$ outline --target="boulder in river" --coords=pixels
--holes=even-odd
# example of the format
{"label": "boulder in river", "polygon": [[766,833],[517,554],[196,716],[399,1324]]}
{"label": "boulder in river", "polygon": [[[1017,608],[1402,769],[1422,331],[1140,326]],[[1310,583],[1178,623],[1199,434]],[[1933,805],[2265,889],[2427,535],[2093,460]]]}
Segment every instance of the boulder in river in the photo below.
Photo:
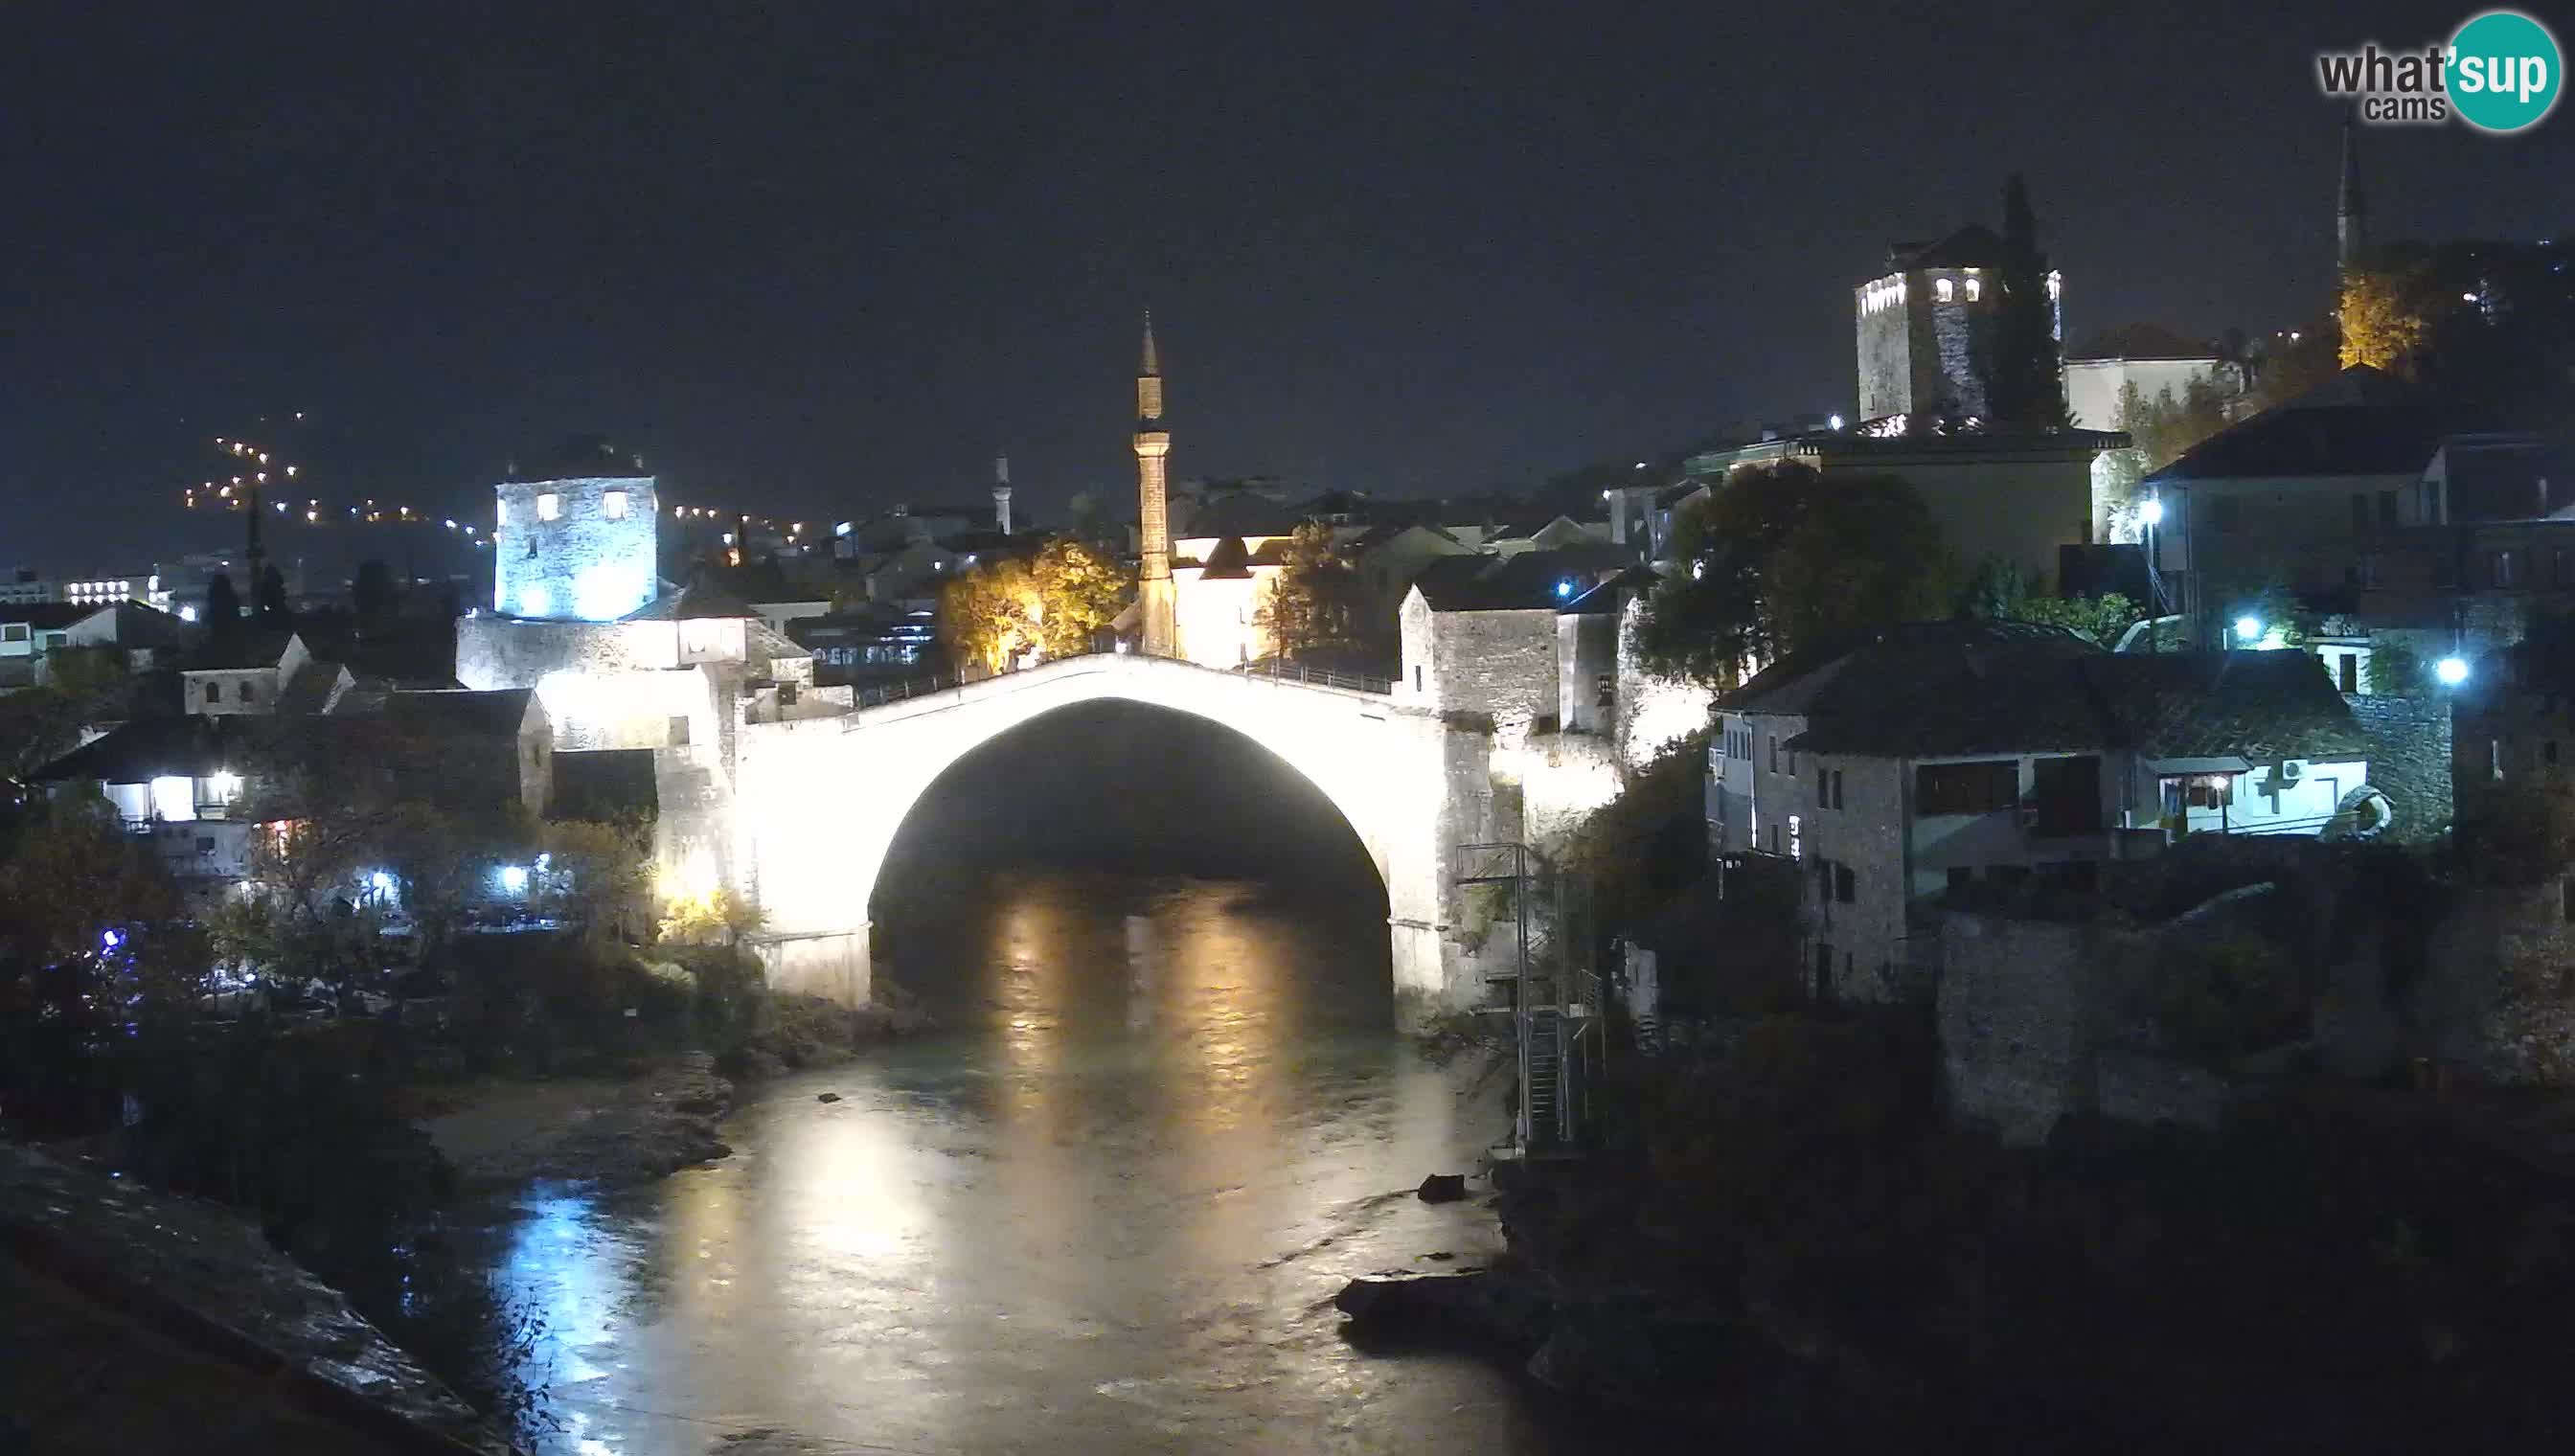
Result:
{"label": "boulder in river", "polygon": [[1433,1174],[1427,1176],[1418,1187],[1416,1196],[1425,1203],[1443,1203],[1461,1200],[1465,1197],[1464,1174]]}
{"label": "boulder in river", "polygon": [[1350,1280],[1334,1297],[1334,1306],[1348,1317],[1353,1335],[1432,1336],[1477,1343],[1498,1342],[1524,1353],[1537,1347],[1548,1333],[1551,1299],[1542,1284],[1523,1269],[1516,1266],[1417,1276],[1407,1275],[1364,1276]]}

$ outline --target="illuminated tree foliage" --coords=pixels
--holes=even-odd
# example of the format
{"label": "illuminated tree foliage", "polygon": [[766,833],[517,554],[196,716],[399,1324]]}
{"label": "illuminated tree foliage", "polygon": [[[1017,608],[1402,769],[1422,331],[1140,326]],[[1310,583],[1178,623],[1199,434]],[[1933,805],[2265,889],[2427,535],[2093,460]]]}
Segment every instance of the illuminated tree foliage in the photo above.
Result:
{"label": "illuminated tree foliage", "polygon": [[1257,611],[1257,622],[1279,657],[1289,660],[1305,658],[1326,650],[1350,647],[1355,640],[1357,578],[1334,548],[1328,526],[1311,521],[1299,524],[1288,540],[1283,566]]}
{"label": "illuminated tree foliage", "polygon": [[1040,552],[1029,570],[1037,602],[1036,638],[1041,651],[1050,658],[1079,655],[1092,649],[1096,635],[1114,621],[1134,587],[1134,577],[1113,557],[1071,536],[1052,539]]}
{"label": "illuminated tree foliage", "polygon": [[2189,381],[2178,398],[2168,386],[2149,399],[2133,381],[2123,386],[2118,399],[2116,429],[2128,433],[2145,472],[2158,471],[2228,425],[2232,392],[2209,377],[2196,377]]}
{"label": "illuminated tree foliage", "polygon": [[1648,669],[1722,688],[1738,682],[1746,667],[1871,627],[1945,614],[1951,573],[1936,524],[1912,487],[1892,477],[1836,477],[1828,488],[1814,468],[1785,462],[1734,470],[1711,494],[1684,509],[1673,531],[1674,570],[1647,597],[1637,643]]}
{"label": "illuminated tree foliage", "polygon": [[2344,368],[2362,365],[2392,373],[2405,369],[2426,335],[2427,323],[2415,304],[2408,299],[2404,279],[2389,272],[2350,270],[2343,276],[2338,313],[2340,332],[2339,361]]}
{"label": "illuminated tree foliage", "polygon": [[1133,585],[1133,576],[1099,549],[1066,536],[1049,541],[1033,560],[1005,559],[990,561],[951,580],[941,593],[939,616],[941,635],[961,669],[972,666],[988,673],[1004,672],[1031,651],[1049,659],[1089,652],[1097,633],[1114,621]]}

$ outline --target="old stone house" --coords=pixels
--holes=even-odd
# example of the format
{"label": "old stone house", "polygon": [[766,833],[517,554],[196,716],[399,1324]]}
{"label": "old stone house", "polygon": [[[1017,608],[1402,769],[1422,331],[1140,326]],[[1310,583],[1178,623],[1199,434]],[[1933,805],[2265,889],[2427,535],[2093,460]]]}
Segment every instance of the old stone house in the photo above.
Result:
{"label": "old stone house", "polygon": [[1920,994],[1937,953],[1936,928],[1920,911],[1947,891],[1987,880],[2089,883],[2100,860],[2159,852],[2168,841],[2193,832],[2319,835],[2366,792],[2368,740],[2314,658],[2301,653],[2113,655],[2060,630],[2004,623],[1934,623],[1888,629],[1850,647],[1797,655],[1720,699],[1710,757],[1710,840],[1722,854],[1787,857],[1804,877],[1807,969],[1817,998],[1898,999]]}

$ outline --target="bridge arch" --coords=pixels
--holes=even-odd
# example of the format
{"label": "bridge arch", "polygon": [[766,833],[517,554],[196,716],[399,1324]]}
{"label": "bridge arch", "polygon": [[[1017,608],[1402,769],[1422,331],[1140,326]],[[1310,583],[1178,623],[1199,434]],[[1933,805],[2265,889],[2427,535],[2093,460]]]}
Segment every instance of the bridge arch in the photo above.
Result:
{"label": "bridge arch", "polygon": [[1396,706],[1382,695],[1220,672],[1175,661],[1109,654],[1071,660],[837,717],[744,725],[737,747],[735,859],[743,888],[767,913],[762,942],[776,984],[847,998],[865,997],[872,975],[870,901],[896,835],[929,787],[977,746],[1065,708],[1103,701],[1130,701],[1198,717],[1241,734],[1287,762],[1334,807],[1358,837],[1385,888],[1398,1014],[1413,1016],[1472,999],[1446,931],[1443,855],[1462,807],[1450,784],[1481,784],[1485,746],[1481,732],[1452,729],[1434,715]]}

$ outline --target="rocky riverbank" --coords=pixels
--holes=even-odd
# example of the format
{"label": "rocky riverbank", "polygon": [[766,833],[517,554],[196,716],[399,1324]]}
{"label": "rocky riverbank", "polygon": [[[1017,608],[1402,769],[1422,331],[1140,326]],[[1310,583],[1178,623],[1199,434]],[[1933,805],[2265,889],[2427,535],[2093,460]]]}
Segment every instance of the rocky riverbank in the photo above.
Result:
{"label": "rocky riverbank", "polygon": [[1355,1323],[1502,1352],[1535,1380],[1578,1399],[1711,1427],[1728,1440],[1791,1440],[1803,1449],[1873,1451],[1988,1444],[2297,1450],[2534,1449],[2563,1443],[2575,1406],[2559,1374],[2575,1352],[2575,1182],[2545,1149],[2480,1134],[2476,1108],[2452,1100],[2322,1084],[2281,1085],[2214,1131],[2073,1123],[2041,1150],[2009,1149],[1941,1117],[1922,1035],[1901,1024],[1783,1019],[1749,1024],[1721,1050],[1626,1064],[1602,1088],[1600,1138],[1585,1158],[1502,1169],[1496,1203],[1512,1256],[1462,1281],[1359,1281],[1340,1301]]}
{"label": "rocky riverbank", "polygon": [[462,1401],[305,1269],[270,1248],[251,1224],[220,1205],[146,1189],[101,1168],[0,1142],[0,1305],[10,1310],[0,1352],[0,1449],[172,1451],[190,1449],[507,1454],[515,1450]]}
{"label": "rocky riverbank", "polygon": [[642,1182],[731,1154],[717,1130],[735,1095],[734,1082],[716,1072],[713,1056],[695,1051],[638,1075],[551,1078],[487,1077],[439,1089],[425,1098],[420,1122],[466,1188],[487,1190],[541,1179],[620,1185]]}

